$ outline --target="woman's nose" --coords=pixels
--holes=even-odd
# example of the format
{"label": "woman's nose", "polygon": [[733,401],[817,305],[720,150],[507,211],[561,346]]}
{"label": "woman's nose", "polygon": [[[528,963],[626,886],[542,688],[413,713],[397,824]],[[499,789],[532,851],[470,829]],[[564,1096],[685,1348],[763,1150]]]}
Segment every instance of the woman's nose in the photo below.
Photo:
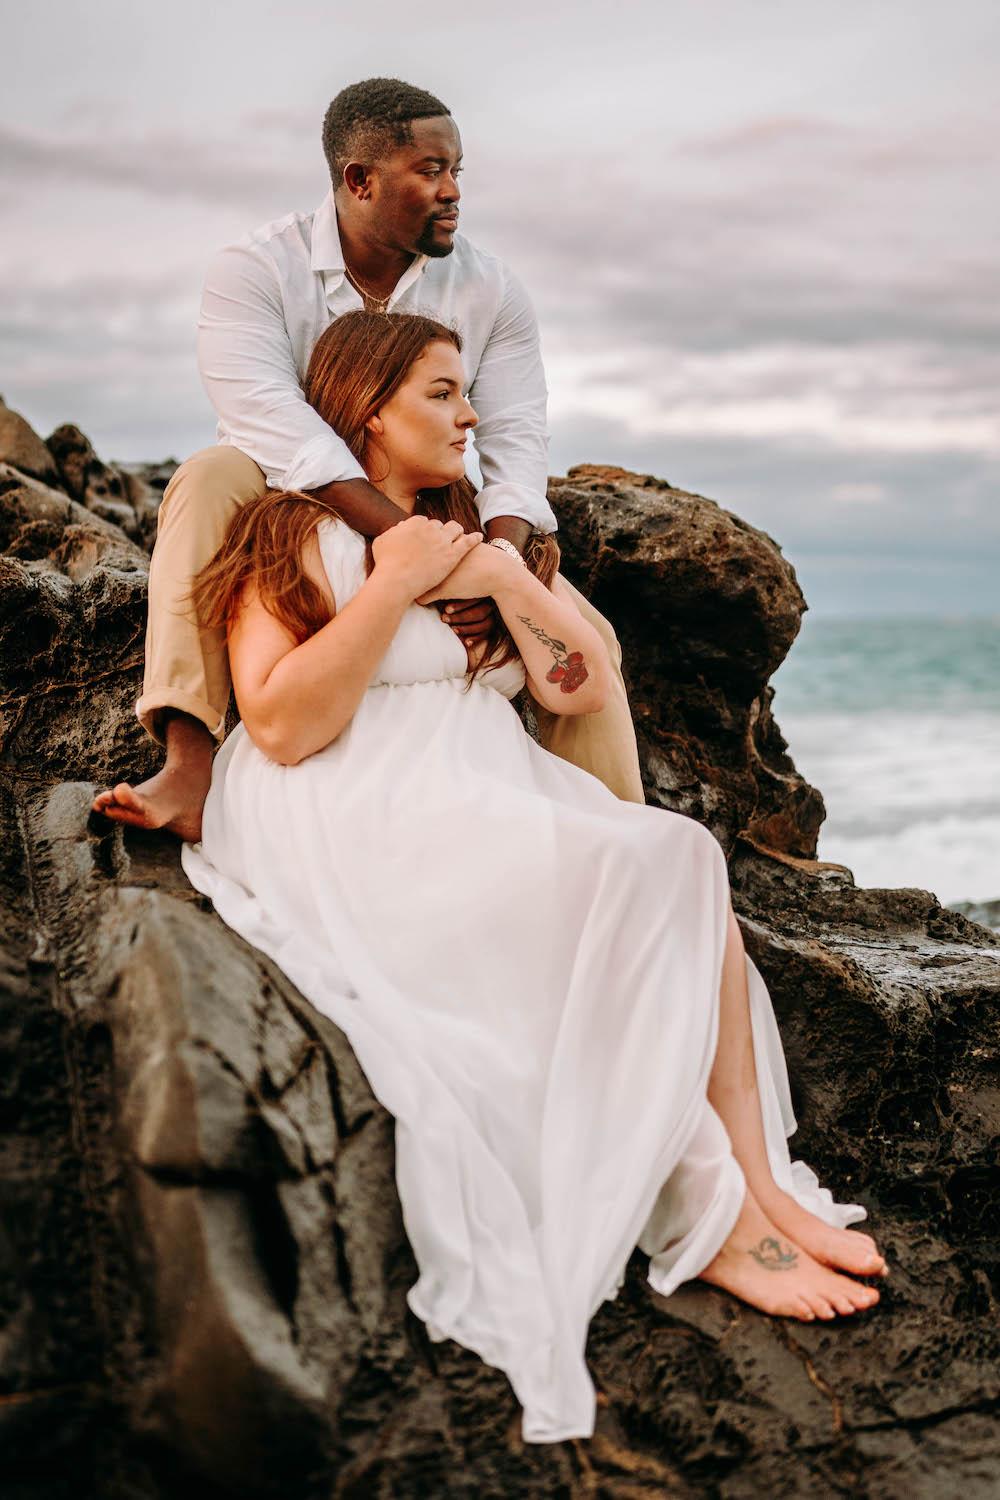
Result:
{"label": "woman's nose", "polygon": [[458,417],[459,425],[464,428],[474,428],[478,423],[478,414],[466,398],[464,405],[465,405],[465,412]]}

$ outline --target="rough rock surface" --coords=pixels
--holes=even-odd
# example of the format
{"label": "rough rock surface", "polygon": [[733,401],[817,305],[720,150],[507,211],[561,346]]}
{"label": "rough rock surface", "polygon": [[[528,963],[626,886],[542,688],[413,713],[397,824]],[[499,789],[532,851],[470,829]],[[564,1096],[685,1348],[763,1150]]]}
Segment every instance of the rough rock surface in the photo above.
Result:
{"label": "rough rock surface", "polygon": [[151,545],[155,532],[155,521],[160,495],[135,472],[124,467],[105,464],[99,459],[85,435],[75,426],[67,424],[59,427],[48,437],[47,445],[57,463],[63,486],[74,499],[96,514],[122,528],[130,538]]}
{"label": "rough rock surface", "polygon": [[51,482],[57,479],[58,473],[53,454],[28,423],[19,413],[7,407],[0,396],[0,454],[7,461],[15,465],[25,474],[45,482]]}
{"label": "rough rock surface", "polygon": [[132,712],[141,670],[146,555],[94,500],[95,462],[86,440],[61,443],[45,484],[16,464],[31,447],[18,427],[0,473],[0,825],[0,1467],[4,1500],[199,1497],[593,1497],[605,1500],[695,1496],[995,1497],[1000,1490],[1000,938],[920,891],[859,891],[844,868],[814,860],[823,802],[796,772],[770,711],[769,677],[793,642],[804,605],[791,568],[770,539],[719,507],[650,478],[587,466],[552,484],[568,571],[615,621],[623,641],[651,801],[704,818],[726,847],[744,934],[773,991],[800,1105],[799,1149],[840,1193],[864,1201],[892,1259],[892,1277],[877,1313],[842,1326],[783,1325],[695,1284],[662,1303],[649,1290],[636,1257],[620,1295],[594,1318],[588,1351],[601,1402],[593,1441],[525,1448],[516,1404],[504,1378],[452,1343],[431,1346],[404,1303],[414,1271],[394,1189],[391,1120],[374,1100],[345,1040],[263,959],[225,929],[187,885],[168,838],[87,830],[92,787],[154,763]]}

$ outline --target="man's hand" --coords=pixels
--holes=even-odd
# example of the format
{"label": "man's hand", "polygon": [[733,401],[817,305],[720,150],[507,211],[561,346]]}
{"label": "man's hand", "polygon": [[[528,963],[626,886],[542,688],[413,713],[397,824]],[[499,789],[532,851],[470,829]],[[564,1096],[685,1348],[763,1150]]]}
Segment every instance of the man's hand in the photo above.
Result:
{"label": "man's hand", "polygon": [[440,601],[438,605],[445,623],[453,629],[463,644],[471,647],[485,640],[498,616],[495,603],[490,597],[474,600]]}
{"label": "man's hand", "polygon": [[[441,605],[442,617],[455,631],[464,644],[471,647],[484,640],[497,620],[498,612],[492,598],[487,597],[472,599],[448,598],[444,591],[449,580],[445,580],[440,590],[445,602]],[[487,541],[499,537],[512,542],[522,553],[532,532],[532,525],[519,517],[501,516],[490,519],[485,528]],[[496,553],[501,549],[492,548],[489,552]],[[420,602],[433,602],[429,599]]]}
{"label": "man's hand", "polygon": [[497,615],[492,593],[513,570],[520,573],[522,565],[501,550],[483,544],[461,559],[451,573],[417,599],[420,604],[444,603],[442,616],[468,648],[485,639]]}

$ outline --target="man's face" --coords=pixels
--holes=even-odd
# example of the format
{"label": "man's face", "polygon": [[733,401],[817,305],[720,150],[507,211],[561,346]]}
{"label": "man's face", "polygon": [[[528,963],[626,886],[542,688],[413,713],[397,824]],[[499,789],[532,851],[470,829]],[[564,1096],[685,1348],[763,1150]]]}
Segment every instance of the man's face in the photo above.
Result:
{"label": "man's face", "polygon": [[463,146],[453,119],[446,116],[412,121],[410,128],[413,141],[397,148],[371,169],[372,196],[371,226],[380,241],[396,249],[438,257],[451,253],[458,224],[459,175]]}

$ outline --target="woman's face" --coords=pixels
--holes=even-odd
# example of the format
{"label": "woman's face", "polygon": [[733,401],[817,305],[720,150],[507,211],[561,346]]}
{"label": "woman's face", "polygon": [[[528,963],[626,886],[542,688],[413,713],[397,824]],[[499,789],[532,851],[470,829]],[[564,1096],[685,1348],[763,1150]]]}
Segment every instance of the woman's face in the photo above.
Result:
{"label": "woman's face", "polygon": [[403,383],[367,424],[381,452],[372,455],[378,483],[384,482],[380,472],[388,462],[393,486],[415,490],[441,486],[461,478],[465,473],[465,452],[467,435],[479,419],[463,393],[464,373],[459,351],[448,341],[430,343],[412,365]]}

